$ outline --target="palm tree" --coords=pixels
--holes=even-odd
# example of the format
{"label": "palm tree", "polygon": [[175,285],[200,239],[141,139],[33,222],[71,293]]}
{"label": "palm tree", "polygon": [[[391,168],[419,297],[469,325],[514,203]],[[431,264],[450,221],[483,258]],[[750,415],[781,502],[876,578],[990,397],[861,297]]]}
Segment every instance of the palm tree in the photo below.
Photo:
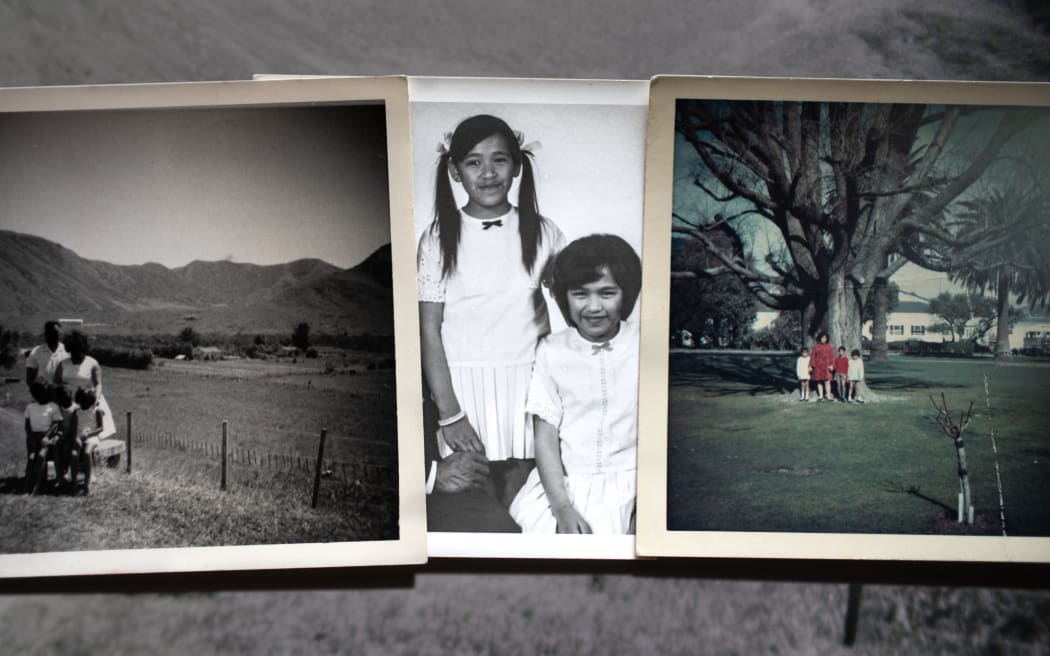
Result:
{"label": "palm tree", "polygon": [[980,239],[969,239],[970,245],[953,253],[949,275],[952,280],[982,294],[987,290],[994,290],[997,319],[995,357],[1001,359],[1010,357],[1009,337],[1011,318],[1016,318],[1016,312],[1011,314],[1010,296],[1014,295],[1018,303],[1028,303],[1030,309],[1039,304],[1045,305],[1050,296],[1050,196],[1047,189],[1035,185],[1008,184],[959,203],[961,208],[954,218],[960,230],[972,236],[979,235]]}

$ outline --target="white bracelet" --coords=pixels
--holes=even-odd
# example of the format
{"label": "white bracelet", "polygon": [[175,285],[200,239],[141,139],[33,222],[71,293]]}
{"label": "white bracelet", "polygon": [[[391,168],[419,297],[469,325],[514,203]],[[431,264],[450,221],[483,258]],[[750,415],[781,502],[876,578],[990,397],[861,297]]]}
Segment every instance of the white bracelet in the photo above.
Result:
{"label": "white bracelet", "polygon": [[461,410],[453,416],[443,419],[439,419],[438,422],[439,427],[447,427],[466,417],[465,411]]}

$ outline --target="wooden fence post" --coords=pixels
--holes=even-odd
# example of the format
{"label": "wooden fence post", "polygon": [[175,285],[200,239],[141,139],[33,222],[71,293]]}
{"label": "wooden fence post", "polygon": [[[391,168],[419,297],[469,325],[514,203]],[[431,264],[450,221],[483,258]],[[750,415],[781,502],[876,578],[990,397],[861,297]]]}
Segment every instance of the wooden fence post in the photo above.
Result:
{"label": "wooden fence post", "polygon": [[318,497],[322,471],[326,433],[326,429],[322,428],[320,435],[318,453],[316,463],[312,497],[311,508],[316,508]]}
{"label": "wooden fence post", "polygon": [[220,490],[225,491],[227,487],[227,452],[228,430],[228,421],[224,420],[223,419],[222,426],[221,459],[221,471]]}
{"label": "wooden fence post", "polygon": [[132,412],[128,411],[126,414],[127,427],[126,444],[126,473],[130,474],[132,470]]}

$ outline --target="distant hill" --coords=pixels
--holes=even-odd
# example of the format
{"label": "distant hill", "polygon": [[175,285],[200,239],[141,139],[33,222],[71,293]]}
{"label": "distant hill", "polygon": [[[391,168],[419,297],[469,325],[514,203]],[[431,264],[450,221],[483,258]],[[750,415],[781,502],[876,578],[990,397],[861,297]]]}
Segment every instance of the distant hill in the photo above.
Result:
{"label": "distant hill", "polygon": [[156,263],[121,265],[85,259],[66,247],[40,237],[0,229],[0,324],[37,332],[46,318],[81,318],[91,333],[175,333],[187,324],[202,332],[288,333],[299,321],[309,322],[314,332],[393,334],[390,245],[384,245],[352,269],[344,270],[318,259],[302,259],[274,266],[224,261],[197,261],[172,269]]}

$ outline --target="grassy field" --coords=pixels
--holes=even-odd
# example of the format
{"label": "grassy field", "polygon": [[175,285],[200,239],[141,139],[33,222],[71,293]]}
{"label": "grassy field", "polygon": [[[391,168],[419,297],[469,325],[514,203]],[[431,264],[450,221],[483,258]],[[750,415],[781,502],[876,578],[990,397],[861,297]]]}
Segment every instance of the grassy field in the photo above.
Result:
{"label": "grassy field", "polygon": [[[43,496],[27,497],[20,494],[25,454],[21,412],[29,398],[23,383],[9,383],[0,388],[0,523],[19,530],[6,530],[0,540],[0,551],[10,553],[62,550],[264,544],[397,538],[398,532],[397,465],[394,382],[392,369],[368,369],[369,354],[347,354],[335,375],[323,375],[323,362],[170,362],[143,372],[108,368],[104,373],[103,388],[117,420],[119,437],[125,436],[126,412],[133,412],[133,472],[126,475],[123,460],[118,468],[97,467],[90,497]],[[317,509],[310,509],[313,473],[310,461],[316,457],[320,429],[327,429],[325,460],[334,474],[323,480]],[[228,421],[231,459],[226,493],[219,490],[220,470],[218,454],[222,420]]]}
{"label": "grassy field", "polygon": [[848,654],[857,656],[887,654],[999,654],[1024,655],[1045,654],[1050,636],[1050,592],[988,589],[960,589],[865,585],[854,647],[842,646],[847,585],[635,577],[627,575],[505,575],[420,573],[410,588],[115,595],[24,595],[0,597],[0,638],[12,653],[87,653],[134,654],[154,652],[248,654],[699,654]]}
{"label": "grassy field", "polygon": [[[990,360],[942,360],[895,357],[887,364],[868,364],[868,382],[881,400],[865,404],[797,402],[793,355],[675,353],[670,360],[668,527],[673,530],[735,530],[921,534],[961,530],[954,520],[958,488],[955,450],[950,439],[928,420],[934,412],[928,395],[944,393],[955,415],[973,401],[976,414],[965,434],[976,521],[970,532],[1000,534],[998,495],[990,434],[994,428],[998,448],[1008,534],[1018,536],[1050,536],[1050,388],[1045,384],[1050,368],[1045,362],[1020,361],[998,364]],[[983,384],[988,380],[989,413]]]}

